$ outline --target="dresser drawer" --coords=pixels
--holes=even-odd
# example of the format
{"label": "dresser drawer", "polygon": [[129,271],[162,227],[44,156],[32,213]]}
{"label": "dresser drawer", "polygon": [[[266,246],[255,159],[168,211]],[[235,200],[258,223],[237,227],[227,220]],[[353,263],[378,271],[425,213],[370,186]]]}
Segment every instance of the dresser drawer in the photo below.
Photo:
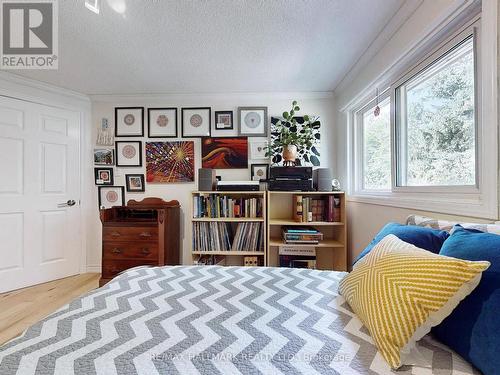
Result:
{"label": "dresser drawer", "polygon": [[158,240],[158,227],[103,227],[103,241],[154,241]]}
{"label": "dresser drawer", "polygon": [[158,257],[158,242],[145,242],[140,241],[134,242],[106,241],[103,244],[103,259],[122,259],[126,260],[131,258],[157,261]]}
{"label": "dresser drawer", "polygon": [[157,262],[148,261],[144,260],[137,260],[133,259],[127,260],[117,260],[103,259],[102,264],[102,278],[113,278],[121,272],[131,268],[143,265],[156,266]]}

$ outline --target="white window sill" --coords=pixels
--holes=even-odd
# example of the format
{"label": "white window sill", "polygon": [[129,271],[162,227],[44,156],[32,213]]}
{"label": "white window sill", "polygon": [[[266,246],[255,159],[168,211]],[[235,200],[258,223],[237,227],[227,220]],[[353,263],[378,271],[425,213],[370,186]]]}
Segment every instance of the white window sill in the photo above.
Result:
{"label": "white window sill", "polygon": [[497,220],[498,210],[496,199],[489,201],[484,199],[483,195],[479,194],[438,194],[420,193],[375,192],[373,194],[365,192],[359,192],[347,196],[347,202],[353,202],[394,207],[447,214]]}

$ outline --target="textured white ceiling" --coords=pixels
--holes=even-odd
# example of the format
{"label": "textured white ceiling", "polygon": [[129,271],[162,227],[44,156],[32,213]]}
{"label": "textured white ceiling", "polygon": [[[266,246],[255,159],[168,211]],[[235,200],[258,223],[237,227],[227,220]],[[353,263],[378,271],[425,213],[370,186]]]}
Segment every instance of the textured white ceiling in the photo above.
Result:
{"label": "textured white ceiling", "polygon": [[101,0],[101,11],[98,16],[86,9],[83,0],[59,0],[59,71],[17,71],[18,74],[87,94],[188,93],[295,91],[331,91],[361,55],[405,0],[114,0]]}

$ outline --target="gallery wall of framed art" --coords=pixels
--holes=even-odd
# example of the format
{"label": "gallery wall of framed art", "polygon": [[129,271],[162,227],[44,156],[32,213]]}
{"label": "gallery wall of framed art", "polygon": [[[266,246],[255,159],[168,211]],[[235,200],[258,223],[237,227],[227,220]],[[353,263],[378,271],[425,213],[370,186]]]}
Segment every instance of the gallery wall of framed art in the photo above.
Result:
{"label": "gallery wall of framed art", "polygon": [[[304,113],[321,115],[321,142],[334,139],[328,135],[333,129],[332,98],[328,97],[317,99],[286,98],[282,93],[273,98],[265,94],[167,95],[104,97],[98,97],[92,100],[92,151],[95,155],[89,156],[97,159],[95,165],[93,160],[88,179],[93,188],[93,206],[96,212],[89,224],[89,230],[99,231],[100,225],[97,213],[98,204],[98,188],[115,186],[119,190],[113,190],[118,196],[114,204],[121,204],[120,188],[123,187],[124,203],[131,199],[140,200],[146,197],[160,197],[167,200],[174,199],[180,201],[182,212],[189,212],[190,202],[188,192],[197,189],[197,180],[198,169],[202,167],[204,154],[202,148],[203,136],[216,138],[218,147],[228,142],[221,139],[245,137],[247,150],[246,168],[241,154],[227,155],[219,147],[215,154],[217,158],[211,158],[211,163],[228,163],[239,168],[216,169],[216,174],[224,180],[248,180],[261,178],[268,172],[264,165],[271,163],[262,156],[262,149],[270,139],[271,125],[271,117],[280,116],[293,99],[300,100]],[[267,136],[257,135],[240,135],[240,117],[238,111],[239,107],[267,107]],[[154,175],[153,160],[148,163],[147,156],[148,143],[178,143],[185,145],[175,158],[170,156],[159,157],[160,163],[174,165],[177,157],[183,160],[179,169],[176,165],[175,173],[171,176],[164,172],[172,170],[161,165],[155,170],[162,172]],[[143,126],[142,135],[130,136],[131,131],[115,133],[115,108],[123,108],[135,117],[133,124],[142,119]],[[133,144],[136,151],[141,147],[142,160],[139,166],[123,166],[123,153],[117,163],[116,142],[127,142],[119,145],[130,145],[129,142],[140,142],[141,146]],[[199,114],[202,120],[199,126],[203,131],[191,132],[192,136],[187,136],[188,130],[182,135],[182,108],[185,116]],[[94,168],[111,168],[113,172],[112,185],[96,185]],[[100,243],[89,243],[91,263],[99,264]],[[333,165],[333,157],[327,153],[328,148],[322,148],[321,165]],[[96,143],[103,128],[106,123],[106,131],[112,143]],[[187,229],[182,234],[183,248],[189,248],[190,234]],[[210,132],[205,126],[208,120],[199,109],[203,109],[206,115],[209,108],[210,114]],[[255,115],[251,114],[246,121],[252,125],[258,121],[251,121]],[[188,217],[183,217],[184,228],[189,228]],[[188,161],[181,158],[184,153],[193,155]],[[123,111],[119,110],[120,118],[126,119]],[[193,123],[198,124],[198,116],[194,116]],[[137,158],[130,164],[139,165]],[[187,252],[184,259],[192,259]],[[195,113],[189,109],[201,112]],[[129,151],[129,157],[134,152]],[[231,145],[230,150],[235,151]]]}

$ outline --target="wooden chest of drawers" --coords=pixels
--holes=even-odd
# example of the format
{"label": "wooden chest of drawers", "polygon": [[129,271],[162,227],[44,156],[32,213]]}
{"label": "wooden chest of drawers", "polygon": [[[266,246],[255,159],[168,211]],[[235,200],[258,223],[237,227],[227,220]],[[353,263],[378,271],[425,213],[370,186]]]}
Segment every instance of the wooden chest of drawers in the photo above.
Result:
{"label": "wooden chest of drawers", "polygon": [[102,274],[100,282],[100,287],[120,273],[130,268],[145,265],[157,266],[166,265],[178,265],[180,261],[180,249],[179,216],[180,206],[177,201],[166,202],[158,198],[147,198],[141,202],[129,201],[127,206],[101,210],[101,220],[103,225],[102,236]]}

